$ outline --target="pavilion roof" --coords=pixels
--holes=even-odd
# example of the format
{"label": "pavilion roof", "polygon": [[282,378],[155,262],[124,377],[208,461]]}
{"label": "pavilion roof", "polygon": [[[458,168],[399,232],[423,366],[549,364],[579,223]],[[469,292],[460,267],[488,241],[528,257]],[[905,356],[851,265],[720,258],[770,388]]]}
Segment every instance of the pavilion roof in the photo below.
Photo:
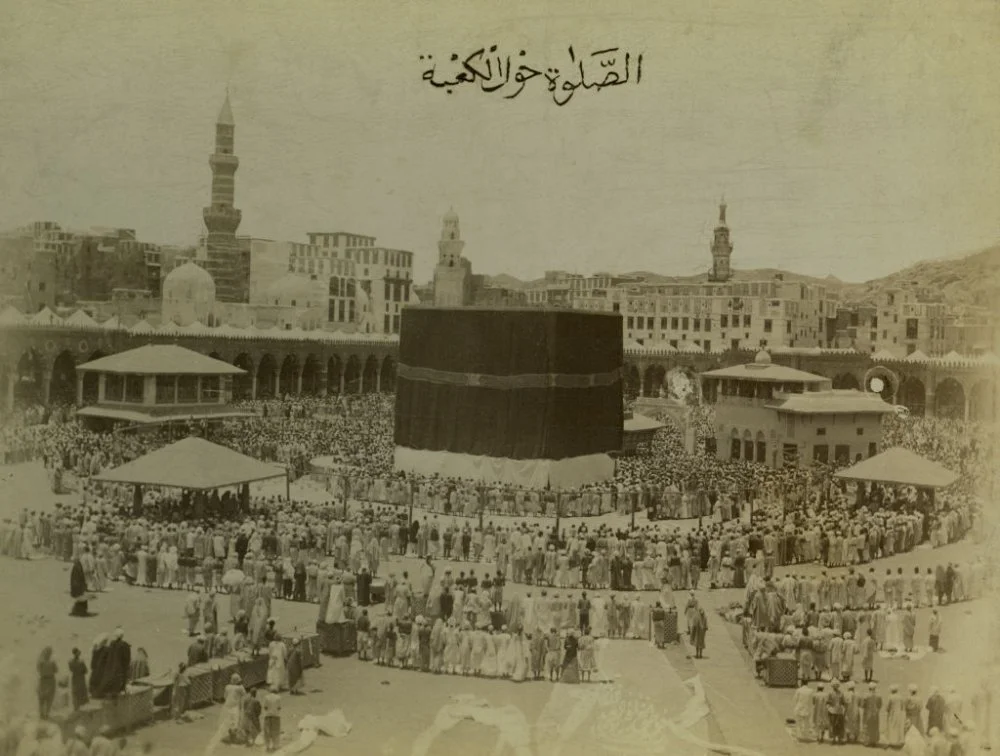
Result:
{"label": "pavilion roof", "polygon": [[949,486],[957,480],[959,476],[941,465],[925,458],[903,447],[893,447],[837,473],[835,477],[849,480],[866,481],[890,484],[907,485],[923,488],[941,488]]}
{"label": "pavilion roof", "polygon": [[232,375],[245,374],[244,370],[228,363],[173,344],[150,344],[78,365],[77,370],[116,373],[152,375],[163,374]]}
{"label": "pavilion roof", "polygon": [[767,363],[751,363],[727,367],[705,372],[702,376],[712,378],[722,378],[781,383],[818,383],[830,380],[823,376],[803,371],[768,361]]}
{"label": "pavilion roof", "polygon": [[798,414],[833,414],[890,413],[894,412],[893,407],[883,400],[879,394],[850,389],[803,393],[789,395],[772,405],[779,412],[786,412]]}
{"label": "pavilion roof", "polygon": [[288,472],[282,467],[265,463],[199,437],[192,436],[151,452],[135,460],[99,474],[95,478],[107,482],[152,485],[193,490],[207,490],[285,476]]}

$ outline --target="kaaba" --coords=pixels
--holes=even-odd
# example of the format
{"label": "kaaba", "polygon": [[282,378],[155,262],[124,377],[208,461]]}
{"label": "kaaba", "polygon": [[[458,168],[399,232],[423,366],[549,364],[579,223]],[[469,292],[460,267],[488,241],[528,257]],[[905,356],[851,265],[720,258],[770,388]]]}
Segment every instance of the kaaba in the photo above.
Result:
{"label": "kaaba", "polygon": [[568,488],[612,478],[615,464],[609,453],[622,449],[623,419],[622,386],[623,345],[621,315],[570,310],[417,306],[404,309],[401,324],[395,412],[395,469],[412,473],[467,478],[539,488]]}

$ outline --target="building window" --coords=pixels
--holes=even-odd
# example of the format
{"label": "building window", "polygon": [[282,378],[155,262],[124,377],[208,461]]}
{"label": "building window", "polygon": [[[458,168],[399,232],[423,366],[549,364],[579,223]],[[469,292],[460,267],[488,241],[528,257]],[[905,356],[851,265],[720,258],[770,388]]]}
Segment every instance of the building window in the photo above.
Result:
{"label": "building window", "polygon": [[829,460],[829,446],[824,444],[820,445],[818,444],[813,446],[813,458],[815,462],[826,464]]}
{"label": "building window", "polygon": [[384,317],[384,333],[390,333],[390,317],[387,313]]}
{"label": "building window", "polygon": [[105,393],[104,397],[106,401],[113,402],[121,402],[124,398],[124,380],[123,376],[114,374],[106,374],[105,381]]}
{"label": "building window", "polygon": [[178,377],[177,388],[177,399],[178,403],[197,403],[198,399],[198,377],[190,375],[183,375]]}
{"label": "building window", "polygon": [[826,428],[824,427],[818,427],[816,430],[816,435],[819,436],[825,436],[826,434]]}
{"label": "building window", "polygon": [[763,322],[763,329],[765,333],[772,333],[772,319],[765,319]]}
{"label": "building window", "polygon": [[166,375],[156,375],[156,403],[174,403],[176,391],[176,376]]}
{"label": "building window", "polygon": [[630,315],[627,319],[627,328],[630,330],[634,329],[634,317]]}
{"label": "building window", "polygon": [[218,403],[220,396],[220,380],[218,376],[203,376],[201,380],[200,393],[200,401],[203,403]]}
{"label": "building window", "polygon": [[917,339],[919,330],[917,318],[908,318],[906,321],[906,339]]}
{"label": "building window", "polygon": [[144,377],[140,375],[127,375],[125,378],[125,401],[131,403],[142,403],[144,399]]}
{"label": "building window", "polygon": [[850,460],[850,447],[847,445],[835,445],[835,463],[839,465],[849,464]]}
{"label": "building window", "polygon": [[689,318],[684,316],[681,320],[682,326],[682,330],[686,331],[689,327]]}
{"label": "building window", "polygon": [[876,442],[870,442],[868,446],[868,457],[872,457],[876,455],[878,450]]}
{"label": "building window", "polygon": [[723,328],[727,328],[728,326],[728,315],[724,314],[720,316],[720,327]]}
{"label": "building window", "polygon": [[704,329],[707,333],[707,331],[711,331],[712,326],[711,319],[705,319],[704,322]]}
{"label": "building window", "polygon": [[744,315],[743,318],[743,326],[748,329],[751,325],[751,316],[749,315]]}
{"label": "building window", "polygon": [[671,317],[671,329],[676,331],[677,329],[678,331],[679,324],[679,320],[677,317],[673,317],[672,319]]}
{"label": "building window", "polygon": [[859,437],[860,436],[864,435],[864,429],[863,427],[859,427],[856,429],[856,433]]}

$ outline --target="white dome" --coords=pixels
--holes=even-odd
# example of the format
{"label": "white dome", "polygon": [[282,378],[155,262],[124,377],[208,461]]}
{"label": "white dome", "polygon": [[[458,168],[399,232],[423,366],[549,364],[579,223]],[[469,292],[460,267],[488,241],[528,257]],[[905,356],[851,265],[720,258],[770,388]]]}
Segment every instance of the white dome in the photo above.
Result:
{"label": "white dome", "polygon": [[770,354],[765,350],[761,349],[756,355],[754,361],[757,364],[769,364],[772,362]]}
{"label": "white dome", "polygon": [[215,284],[213,278],[206,270],[192,261],[188,261],[170,272],[163,281],[163,287],[164,293],[173,287],[198,285],[210,288],[214,296]]}
{"label": "white dome", "polygon": [[216,286],[212,276],[204,269],[193,262],[187,262],[173,270],[164,278],[162,286],[162,321],[166,323],[173,322],[185,326],[195,322],[207,323],[215,307]]}

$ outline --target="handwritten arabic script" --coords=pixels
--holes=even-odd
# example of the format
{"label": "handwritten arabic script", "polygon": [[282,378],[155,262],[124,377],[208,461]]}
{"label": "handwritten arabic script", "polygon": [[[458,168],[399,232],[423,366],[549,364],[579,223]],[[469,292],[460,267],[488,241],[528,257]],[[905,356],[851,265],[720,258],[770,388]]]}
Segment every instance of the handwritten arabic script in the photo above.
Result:
{"label": "handwritten arabic script", "polygon": [[463,60],[457,53],[451,54],[449,60],[440,65],[431,54],[420,55],[420,59],[426,67],[421,77],[435,88],[444,89],[450,95],[458,85],[478,85],[484,93],[500,92],[505,99],[514,99],[524,90],[528,82],[537,79],[546,86],[556,105],[562,106],[568,103],[579,89],[598,91],[608,87],[619,86],[631,82],[638,84],[641,79],[643,54],[635,57],[617,47],[599,50],[579,57],[572,47],[568,47],[569,63],[565,71],[555,67],[534,67],[525,63],[526,53],[523,49],[515,55],[499,53],[497,45],[475,51]]}

